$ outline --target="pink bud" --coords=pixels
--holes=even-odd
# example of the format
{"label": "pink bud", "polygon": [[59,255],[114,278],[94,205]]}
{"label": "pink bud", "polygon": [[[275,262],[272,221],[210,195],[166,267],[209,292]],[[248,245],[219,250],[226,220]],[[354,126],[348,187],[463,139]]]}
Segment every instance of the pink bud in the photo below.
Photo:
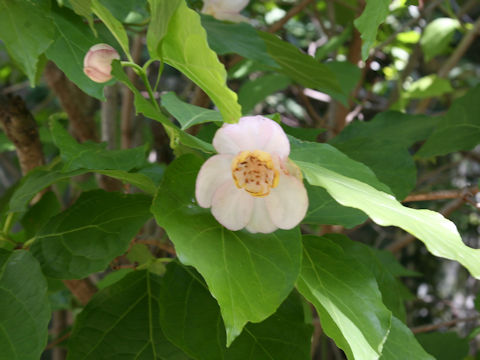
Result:
{"label": "pink bud", "polygon": [[120,59],[118,52],[112,47],[109,44],[97,44],[91,47],[84,58],[84,73],[92,80],[99,83],[103,83],[108,81],[112,78],[111,73],[111,64],[114,59]]}

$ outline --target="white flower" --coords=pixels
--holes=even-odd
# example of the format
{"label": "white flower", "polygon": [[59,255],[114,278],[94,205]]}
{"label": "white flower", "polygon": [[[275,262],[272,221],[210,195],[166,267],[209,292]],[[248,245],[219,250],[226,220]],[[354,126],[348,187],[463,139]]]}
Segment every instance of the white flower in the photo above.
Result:
{"label": "white flower", "polygon": [[84,73],[92,80],[99,83],[103,83],[108,81],[112,78],[111,73],[112,68],[111,64],[114,59],[120,59],[118,52],[110,45],[100,43],[102,44],[97,44],[91,47],[87,53],[84,58]]}
{"label": "white flower", "polygon": [[219,154],[211,157],[202,166],[196,179],[196,199],[200,206],[206,208],[211,207],[212,214],[220,223],[230,230],[235,231],[245,228],[252,233],[269,233],[278,229],[290,229],[296,226],[305,216],[308,206],[308,199],[299,168],[289,160],[290,146],[287,136],[276,122],[262,116],[242,117],[237,124],[226,124],[217,131],[213,140],[213,145]]}
{"label": "white flower", "polygon": [[248,4],[250,0],[204,0],[204,5],[202,9],[202,13],[208,14],[220,20],[226,20],[234,22],[246,21],[249,19],[239,14]]}

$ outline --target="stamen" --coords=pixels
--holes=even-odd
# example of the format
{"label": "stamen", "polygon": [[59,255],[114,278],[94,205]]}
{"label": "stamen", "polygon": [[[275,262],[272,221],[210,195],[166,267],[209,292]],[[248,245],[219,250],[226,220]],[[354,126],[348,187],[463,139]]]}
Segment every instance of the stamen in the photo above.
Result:
{"label": "stamen", "polygon": [[269,194],[271,188],[275,188],[278,184],[279,174],[278,170],[275,168],[274,163],[270,154],[266,152],[258,150],[253,151],[243,151],[232,160],[232,176],[238,189],[243,189],[255,197],[263,197]]}

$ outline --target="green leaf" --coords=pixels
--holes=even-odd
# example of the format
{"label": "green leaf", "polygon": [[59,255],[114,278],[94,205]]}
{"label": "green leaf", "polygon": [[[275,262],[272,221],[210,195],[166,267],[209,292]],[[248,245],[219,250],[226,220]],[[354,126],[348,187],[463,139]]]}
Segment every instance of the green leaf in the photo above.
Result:
{"label": "green leaf", "polygon": [[433,355],[436,360],[440,360],[463,359],[469,354],[469,341],[465,338],[461,338],[454,332],[438,333],[440,332],[433,332],[431,333],[416,334],[417,339],[428,352]]}
{"label": "green leaf", "polygon": [[224,67],[219,61],[216,53],[209,48],[207,41],[207,36],[205,31],[201,25],[199,15],[194,11],[188,8],[185,2],[182,0],[173,16],[171,17],[166,35],[163,39],[161,49],[161,53],[150,55],[163,60],[183,73],[207,93],[218,108],[223,117],[225,122],[233,123],[237,122],[241,115],[241,109],[237,102],[237,95],[226,86],[226,72]]}
{"label": "green leaf", "polygon": [[369,184],[377,189],[388,192],[390,192],[389,188],[378,180],[374,173],[365,165],[351,159],[337,149],[330,145],[322,143],[318,143],[306,142],[290,137],[291,150],[290,158],[295,161],[302,161],[309,162],[314,159],[313,163],[330,170],[351,178],[356,179]]}
{"label": "green leaf", "polygon": [[0,354],[0,360],[38,360],[46,346],[48,334],[48,325],[50,318],[50,310],[47,292],[47,283],[36,260],[28,251],[20,250],[9,253],[0,249],[0,310]]}
{"label": "green leaf", "polygon": [[209,292],[200,275],[190,268],[184,267],[174,262],[167,265],[167,272],[162,283],[162,291],[160,297],[161,309],[160,314],[162,328],[169,339],[180,348],[193,357],[197,359],[219,360],[223,359],[230,360],[236,359],[251,360],[271,360],[310,359],[310,352],[312,327],[304,322],[304,312],[301,300],[297,293],[292,293],[272,316],[258,324],[248,324],[243,332],[228,349],[224,346],[225,340],[225,332],[218,305]]}
{"label": "green leaf", "polygon": [[344,206],[349,206],[362,210],[376,223],[383,226],[397,226],[412,234],[424,243],[429,251],[434,255],[457,261],[467,268],[475,278],[480,278],[480,249],[472,249],[464,244],[454,224],[438,213],[428,210],[420,210],[404,207],[394,198],[388,194],[378,190],[369,185],[355,179],[337,173],[319,165],[306,162],[297,162],[304,173],[309,183],[313,185],[324,187],[334,199]]}
{"label": "green leaf", "polygon": [[122,82],[133,92],[136,112],[141,113],[148,118],[158,121],[162,124],[170,135],[174,135],[175,139],[170,139],[174,147],[177,141],[186,146],[209,153],[213,153],[215,151],[212,145],[180,130],[180,129],[173,125],[164,114],[156,109],[153,104],[143,97],[141,94],[130,81],[121,66],[119,61],[114,61],[112,64],[112,73],[118,80]]}
{"label": "green leaf", "polygon": [[117,179],[135,186],[150,195],[154,195],[156,192],[156,186],[152,179],[145,175],[139,172],[128,172],[120,170],[89,170],[91,171],[111,177]]}
{"label": "green leaf", "polygon": [[313,57],[301,52],[298,48],[291,44],[281,40],[275,35],[263,32],[259,32],[260,37],[263,39],[267,47],[267,51],[278,65],[275,70],[289,77],[296,82],[306,87],[314,88],[334,96],[341,92],[344,95],[336,74],[330,68],[314,59]]}
{"label": "green leaf", "polygon": [[55,194],[51,190],[50,192],[45,193],[39,201],[31,207],[23,217],[21,223],[25,231],[27,238],[33,237],[40,228],[52,217],[58,214],[61,210],[61,206]]}
{"label": "green leaf", "polygon": [[123,50],[125,54],[129,57],[130,56],[128,36],[121,22],[116,19],[106,7],[99,2],[99,0],[91,0],[92,4],[92,9],[95,14],[99,17],[115,38]]}
{"label": "green leaf", "polygon": [[304,236],[304,253],[301,273],[297,283],[297,288],[317,309],[323,329],[327,335],[333,339],[340,348],[345,351],[349,359],[377,359],[381,353],[384,344],[390,331],[391,313],[382,302],[382,297],[374,277],[362,264],[346,254],[342,248],[326,237]]}
{"label": "green leaf", "polygon": [[455,30],[460,28],[460,24],[458,20],[450,18],[437,18],[429,23],[425,28],[422,36],[420,40],[420,44],[425,56],[425,61],[429,61],[437,55],[444,53],[448,50],[451,41],[452,41]]}
{"label": "green leaf", "polygon": [[[434,117],[410,115],[392,111],[379,114],[372,121],[365,122],[354,122],[348,126],[336,137],[329,142],[350,157],[367,165],[376,175],[380,181],[389,186],[398,199],[402,199],[409,194],[416,184],[416,167],[408,148],[417,141],[425,139],[432,131],[438,120]],[[381,152],[377,149],[385,149]]]}
{"label": "green leaf", "polygon": [[86,18],[89,25],[92,31],[95,35],[97,35],[96,28],[95,30],[93,19],[91,7],[92,5],[92,0],[71,0],[69,1],[75,13]]}
{"label": "green leaf", "polygon": [[105,84],[96,83],[88,78],[83,71],[83,60],[90,47],[101,41],[92,36],[88,26],[83,22],[81,18],[75,15],[72,11],[65,7],[61,8],[54,6],[52,12],[52,19],[51,23],[55,28],[55,33],[52,37],[53,41],[52,45],[46,50],[46,56],[51,60],[64,72],[68,79],[75,83],[82,91],[91,96],[101,100],[105,100],[103,92]]}
{"label": "green leaf", "polygon": [[480,85],[468,91],[466,95],[456,100],[449,109],[446,115],[442,116],[437,127],[416,155],[423,158],[447,154],[453,152],[463,150],[470,150],[480,143],[480,119],[477,115],[480,110],[480,102],[478,101],[480,94]]}
{"label": "green leaf", "polygon": [[57,169],[51,169],[46,166],[39,167],[31,171],[24,177],[12,196],[9,202],[9,210],[12,212],[22,212],[26,209],[30,200],[39,192],[43,189],[59,181],[67,179],[85,173],[85,170],[81,169],[65,173]]}
{"label": "green leaf", "polygon": [[219,112],[212,110],[189,104],[182,101],[178,98],[174,92],[168,92],[162,96],[162,104],[167,110],[181,125],[181,130],[185,130],[191,127],[191,126],[208,122],[223,122],[223,118]]}
{"label": "green leaf", "polygon": [[116,0],[99,0],[101,4],[105,6],[115,17],[123,23],[132,24],[136,24],[141,23],[146,20],[149,15],[146,8],[147,0],[124,0],[120,1]]}
{"label": "green leaf", "polygon": [[328,68],[336,75],[342,91],[335,92],[333,91],[330,93],[332,97],[338,100],[344,104],[348,103],[349,96],[354,90],[356,86],[360,80],[361,76],[361,72],[360,68],[354,65],[347,61],[339,62],[341,61],[331,61],[324,64]]}
{"label": "green leaf", "polygon": [[335,147],[354,160],[358,161],[368,166],[375,174],[379,180],[390,188],[397,199],[403,199],[415,188],[417,181],[417,172],[415,163],[408,149],[404,145],[395,143],[395,140],[389,141],[373,138],[360,138],[356,139],[351,139],[342,143],[336,143]]}
{"label": "green leaf", "polygon": [[[405,321],[406,317],[403,294],[404,290],[403,286],[394,276],[389,270],[377,257],[374,249],[359,242],[354,242],[344,235],[338,234],[328,234],[323,237],[333,241],[337,245],[341,246],[344,252],[345,257],[350,257],[363,264],[376,279],[380,291],[382,295],[383,302],[388,309],[398,318]],[[399,266],[400,266],[394,258],[391,260]]]}
{"label": "green leaf", "polygon": [[430,135],[434,128],[438,123],[438,118],[421,115],[412,115],[394,111],[387,111],[379,114],[371,120],[367,122],[363,122],[355,121],[350,124],[337,136],[329,142],[334,145],[345,142],[350,139],[363,138],[374,140],[374,139],[393,142],[406,147],[412,146],[415,142],[426,139]]}
{"label": "green leaf", "polygon": [[31,249],[32,254],[40,261],[43,272],[48,276],[53,278],[68,279],[82,278],[92,273],[105,269],[109,262],[126,251],[130,242],[134,236],[151,215],[148,209],[151,201],[150,197],[138,194],[132,195],[105,192],[100,190],[83,193],[76,202],[70,208],[51,219],[38,233]]}
{"label": "green leaf", "polygon": [[219,303],[227,332],[227,346],[240,334],[246,322],[260,322],[272,314],[292,290],[300,269],[301,255],[300,233],[298,228],[287,231],[279,231],[269,234],[251,234],[246,231],[233,232],[226,229],[215,220],[208,209],[202,209],[194,203],[195,178],[200,168],[202,161],[192,155],[185,155],[174,161],[167,169],[165,176],[152,205],[152,210],[159,225],[165,229],[175,246],[178,257],[182,263],[194,266],[204,278],[212,294]]}
{"label": "green leaf", "polygon": [[[383,349],[382,355],[379,360],[436,360],[434,359],[440,360],[440,358],[435,357],[435,358],[428,354],[417,341],[417,340],[408,327],[395,317],[392,317],[392,323],[389,335]],[[457,352],[453,357],[447,359],[454,359],[458,354]],[[438,346],[437,342],[436,346]]]}
{"label": "green leaf", "polygon": [[146,161],[146,147],[144,146],[131,149],[117,150],[106,150],[106,144],[101,144],[90,142],[79,144],[60,123],[53,118],[50,122],[50,128],[54,143],[59,148],[62,160],[65,163],[63,171],[72,171],[80,168],[106,170],[119,170],[128,171],[136,168],[140,168]]}
{"label": "green leaf", "polygon": [[449,93],[453,91],[449,80],[439,77],[433,74],[421,78],[410,84],[401,95],[409,99],[420,99],[440,96],[444,94]]}
{"label": "green leaf", "polygon": [[0,0],[0,38],[4,43],[9,54],[27,76],[32,87],[36,84],[35,80],[37,69],[37,63],[40,56],[51,45],[54,32],[54,28],[49,14],[50,10],[50,0],[22,1]]}
{"label": "green leaf", "polygon": [[68,343],[68,360],[94,360],[110,358],[119,359],[169,360],[185,360],[189,358],[166,339],[160,327],[158,297],[161,292],[159,277],[146,271],[139,270],[129,274],[119,281],[97,293],[78,316]]}
{"label": "green leaf", "polygon": [[266,45],[257,32],[252,26],[244,22],[238,23],[229,23],[215,19],[211,16],[205,15],[201,15],[201,22],[207,32],[209,45],[217,54],[222,55],[233,53],[238,54],[245,58],[260,62],[269,66],[276,66],[275,62],[267,51]]}
{"label": "green leaf", "polygon": [[290,78],[281,74],[268,74],[250,81],[246,81],[239,90],[238,97],[239,95],[239,102],[242,108],[242,113],[247,114],[251,112],[257,103],[264,101],[267,96],[282,90],[289,86],[291,82]]}
{"label": "green leaf", "polygon": [[152,58],[158,57],[162,59],[161,48],[161,43],[167,33],[169,24],[172,17],[177,10],[178,7],[183,0],[149,0],[151,19],[148,28],[146,40],[149,53]]}
{"label": "green leaf", "polygon": [[368,58],[370,49],[374,44],[376,40],[378,27],[384,22],[389,12],[389,6],[391,2],[388,0],[366,0],[366,5],[360,17],[355,20],[354,24],[361,34],[361,37],[363,41],[362,48],[362,59],[365,60]]}
{"label": "green leaf", "polygon": [[358,210],[349,207],[345,207],[339,204],[322,188],[307,184],[306,187],[308,192],[309,206],[306,216],[302,221],[302,223],[311,224],[317,224],[340,225],[347,228],[351,228],[364,222],[368,218],[365,214]]}

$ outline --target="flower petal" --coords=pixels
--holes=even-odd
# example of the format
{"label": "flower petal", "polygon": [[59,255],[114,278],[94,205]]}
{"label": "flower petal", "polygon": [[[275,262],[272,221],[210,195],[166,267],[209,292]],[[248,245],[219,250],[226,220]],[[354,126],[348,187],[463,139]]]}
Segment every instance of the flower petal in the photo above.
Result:
{"label": "flower petal", "polygon": [[278,227],[282,229],[290,229],[296,226],[304,217],[308,208],[308,198],[306,190],[302,182],[293,176],[282,174],[281,173],[278,186],[276,188],[272,189],[270,195],[265,198],[266,206],[273,223]]}
{"label": "flower petal", "polygon": [[211,211],[216,220],[228,229],[234,231],[240,230],[246,226],[250,220],[253,212],[254,198],[243,190],[236,187],[233,180],[227,181],[217,189],[213,197]]}
{"label": "flower petal", "polygon": [[230,179],[232,179],[231,168],[231,164],[233,157],[232,155],[214,155],[207,160],[202,166],[197,176],[196,183],[196,198],[198,203],[201,207],[208,208],[211,206],[214,194],[221,185]]}
{"label": "flower petal", "polygon": [[213,140],[213,145],[219,153],[230,154],[236,154],[241,151],[247,151],[260,150],[276,154],[282,158],[288,157],[290,150],[290,145],[287,137],[280,125],[274,121],[262,116],[252,116],[248,117],[242,117],[237,124],[225,124],[217,131]]}
{"label": "flower petal", "polygon": [[268,209],[266,207],[265,199],[261,198],[254,199],[254,204],[252,216],[249,223],[247,224],[246,228],[249,232],[254,233],[269,233],[273,232],[279,228],[272,222],[270,217]]}

